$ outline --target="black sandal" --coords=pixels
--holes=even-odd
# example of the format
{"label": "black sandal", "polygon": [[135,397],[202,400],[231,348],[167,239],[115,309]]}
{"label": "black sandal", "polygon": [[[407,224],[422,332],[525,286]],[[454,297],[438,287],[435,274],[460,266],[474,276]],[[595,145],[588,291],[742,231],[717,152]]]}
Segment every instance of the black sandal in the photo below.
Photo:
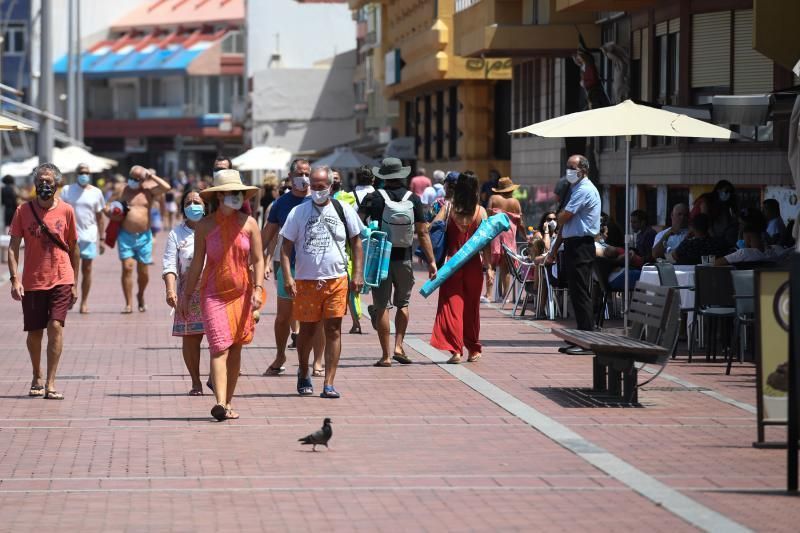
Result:
{"label": "black sandal", "polygon": [[211,410],[211,415],[218,421],[222,421],[226,419],[227,415],[226,407],[220,404],[216,404]]}
{"label": "black sandal", "polygon": [[28,396],[33,397],[40,397],[44,395],[45,394],[45,390],[43,385],[32,385],[29,391]]}

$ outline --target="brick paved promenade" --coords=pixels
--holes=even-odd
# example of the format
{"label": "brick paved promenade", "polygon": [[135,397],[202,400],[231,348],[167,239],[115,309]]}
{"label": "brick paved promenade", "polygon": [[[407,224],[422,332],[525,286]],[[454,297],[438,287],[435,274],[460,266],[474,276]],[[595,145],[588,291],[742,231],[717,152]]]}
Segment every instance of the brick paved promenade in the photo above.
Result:
{"label": "brick paved promenade", "polygon": [[[208,416],[214,397],[188,397],[189,382],[163,297],[160,268],[152,267],[147,313],[122,316],[116,252],[97,259],[90,315],[69,314],[58,386],[67,398],[61,402],[27,398],[30,375],[19,304],[11,300],[7,283],[0,286],[0,379],[0,531],[86,531],[435,530],[573,530],[614,531],[755,530],[795,531],[800,520],[800,501],[778,493],[784,483],[785,451],[752,449],[755,432],[753,367],[744,365],[725,377],[721,364],[675,362],[640,394],[643,408],[592,407],[570,390],[591,384],[591,359],[559,355],[547,322],[515,321],[489,306],[482,309],[483,360],[458,367],[436,364],[442,358],[423,344],[429,337],[437,300],[415,297],[407,352],[416,364],[385,369],[372,367],[379,354],[376,334],[345,335],[342,363],[337,382],[342,399],[299,398],[295,392],[293,351],[285,377],[260,377],[274,354],[272,327],[274,292],[270,286],[267,312],[258,327],[255,342],[244,350],[243,369],[235,405],[242,419],[217,424]],[[333,419],[334,435],[331,450],[312,453],[295,440],[318,427],[326,415]],[[675,377],[696,387],[681,386]]]}

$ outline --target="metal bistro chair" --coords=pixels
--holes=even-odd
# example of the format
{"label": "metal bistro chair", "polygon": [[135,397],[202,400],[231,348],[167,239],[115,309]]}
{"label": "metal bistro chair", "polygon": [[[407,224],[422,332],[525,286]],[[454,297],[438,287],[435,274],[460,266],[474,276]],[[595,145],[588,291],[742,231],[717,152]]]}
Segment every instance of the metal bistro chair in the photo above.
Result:
{"label": "metal bistro chair", "polygon": [[[747,346],[748,340],[747,332],[751,329],[754,323],[755,304],[754,293],[754,270],[735,270],[731,272],[734,289],[734,293],[736,313],[734,320],[734,325],[736,332],[734,338],[734,342],[739,362],[742,363],[744,359],[744,352]],[[730,374],[733,358],[732,354],[728,361],[726,371],[726,375]]]}
{"label": "metal bistro chair", "polygon": [[732,276],[733,267],[727,266],[717,266],[697,265],[695,272],[695,303],[694,307],[695,319],[692,323],[689,342],[689,363],[692,359],[698,321],[701,316],[708,325],[708,333],[706,347],[706,358],[710,359],[712,352],[716,356],[717,333],[719,329],[726,321],[735,319],[736,314]]}
{"label": "metal bistro chair", "polygon": [[[678,291],[683,290],[694,290],[694,286],[681,286],[680,284],[673,264],[665,261],[659,261],[654,264],[659,277],[660,286],[673,288]],[[680,319],[685,322],[688,313],[693,311],[694,307],[684,307],[680,298],[680,292],[678,292],[680,311]],[[675,337],[675,343],[671,354],[672,358],[676,358],[679,335]],[[699,321],[699,316],[694,318]]]}
{"label": "metal bistro chair", "polygon": [[521,315],[523,315],[528,301],[528,292],[526,288],[529,272],[536,266],[532,261],[513,251],[506,245],[502,243],[503,254],[508,266],[509,272],[512,276],[513,282],[508,288],[503,296],[503,301],[501,309],[504,309],[507,298],[517,284],[520,285],[515,297],[515,304],[511,314],[514,316],[516,312],[524,293]]}

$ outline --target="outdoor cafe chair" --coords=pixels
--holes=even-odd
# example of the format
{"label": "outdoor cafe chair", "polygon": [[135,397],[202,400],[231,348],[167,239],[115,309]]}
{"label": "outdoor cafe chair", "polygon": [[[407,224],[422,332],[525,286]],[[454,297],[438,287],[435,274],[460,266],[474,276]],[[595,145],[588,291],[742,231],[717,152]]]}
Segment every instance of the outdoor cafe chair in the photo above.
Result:
{"label": "outdoor cafe chair", "polygon": [[[735,352],[740,363],[744,361],[744,354],[748,341],[747,331],[751,331],[754,324],[755,303],[754,294],[754,270],[735,270],[731,272],[734,289],[736,315],[734,319],[734,323],[736,334],[734,337],[734,343],[736,348]],[[726,371],[726,375],[730,374],[733,358],[732,353],[728,360]]]}
{"label": "outdoor cafe chair", "polygon": [[535,263],[531,260],[513,251],[506,245],[502,243],[503,254],[507,264],[509,272],[512,276],[513,283],[507,289],[503,297],[501,309],[504,309],[508,297],[519,283],[515,296],[515,304],[511,314],[514,316],[524,295],[524,300],[522,304],[522,308],[521,315],[524,315],[525,308],[527,304],[529,295],[527,288],[528,277],[531,270],[536,267]]}
{"label": "outdoor cafe chair", "polygon": [[[735,302],[733,297],[734,291],[731,273],[734,269],[730,266],[720,266],[698,265],[695,270],[695,303],[694,307],[695,319],[692,323],[689,342],[689,356],[688,361],[691,363],[694,349],[694,343],[697,337],[698,318],[703,317],[709,328],[706,345],[706,356],[709,360],[712,353],[716,359],[717,338],[719,330],[725,326],[735,318],[736,314]],[[730,348],[730,344],[726,344],[726,349]]]}
{"label": "outdoor cafe chair", "polygon": [[[659,260],[654,265],[659,277],[660,286],[674,288],[678,290],[694,290],[694,286],[687,285],[683,286],[680,285],[674,265],[668,261]],[[694,307],[685,307],[680,305],[680,315],[682,322],[689,313],[693,311]],[[672,354],[672,358],[676,357],[679,336],[676,336]]]}

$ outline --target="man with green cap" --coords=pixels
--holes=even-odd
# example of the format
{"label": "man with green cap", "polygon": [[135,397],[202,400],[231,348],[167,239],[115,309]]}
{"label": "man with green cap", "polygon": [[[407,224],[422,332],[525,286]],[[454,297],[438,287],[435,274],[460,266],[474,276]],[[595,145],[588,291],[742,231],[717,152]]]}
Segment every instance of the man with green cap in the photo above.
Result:
{"label": "man with green cap", "polygon": [[[390,367],[393,359],[402,364],[409,364],[413,361],[404,353],[403,342],[409,320],[408,307],[414,283],[412,246],[415,233],[425,255],[430,279],[436,278],[437,269],[421,200],[406,187],[406,180],[411,170],[409,166],[403,166],[400,159],[390,157],[383,160],[381,166],[372,168],[375,178],[383,183],[383,188],[366,196],[360,207],[362,217],[378,222],[381,230],[387,233],[392,245],[388,278],[372,291],[373,305],[369,309],[373,324],[377,328],[382,350],[382,357],[374,366]],[[389,310],[392,305],[397,308],[395,319],[395,344],[391,346],[389,322]]]}

